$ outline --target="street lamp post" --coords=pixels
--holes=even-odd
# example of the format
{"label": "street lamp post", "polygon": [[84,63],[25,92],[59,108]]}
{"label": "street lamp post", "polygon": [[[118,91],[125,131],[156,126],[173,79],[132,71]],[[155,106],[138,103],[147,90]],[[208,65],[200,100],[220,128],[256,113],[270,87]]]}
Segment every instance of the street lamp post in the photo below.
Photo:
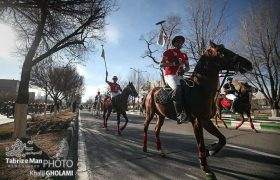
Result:
{"label": "street lamp post", "polygon": [[137,73],[137,87],[138,99],[138,103],[139,101],[140,87],[139,88],[140,84],[140,80],[139,77],[140,73],[147,72],[147,71],[136,70],[135,68],[129,68],[133,70]]}

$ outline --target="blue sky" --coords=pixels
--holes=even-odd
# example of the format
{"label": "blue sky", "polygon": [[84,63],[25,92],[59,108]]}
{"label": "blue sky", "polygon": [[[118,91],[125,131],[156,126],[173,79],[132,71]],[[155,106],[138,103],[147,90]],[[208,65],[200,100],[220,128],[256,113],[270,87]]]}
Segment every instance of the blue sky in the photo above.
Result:
{"label": "blue sky", "polygon": [[[119,76],[122,81],[128,81],[128,76],[130,72],[130,67],[137,69],[147,71],[144,76],[150,76],[151,79],[158,79],[160,74],[150,67],[151,61],[141,58],[146,47],[144,42],[139,40],[140,36],[145,34],[153,30],[159,30],[159,27],[154,24],[170,15],[178,15],[182,17],[183,22],[186,22],[186,8],[190,0],[120,0],[118,2],[119,10],[110,14],[105,21],[109,24],[106,28],[106,42],[104,46],[109,75],[108,79],[111,79],[113,75]],[[97,48],[95,53],[89,54],[86,62],[84,66],[78,65],[78,71],[85,76],[86,90],[83,99],[85,102],[90,96],[94,96],[99,88],[102,91],[106,89],[107,85],[104,81],[105,77],[105,73],[104,62],[100,56],[101,54],[101,44],[96,46]],[[23,61],[11,55],[13,43],[8,46],[4,45],[0,42],[0,79],[20,79],[20,67]],[[235,22],[237,24],[240,12],[245,10],[249,2],[255,3],[255,0],[231,0],[229,3],[229,10],[232,33],[235,31]],[[10,37],[6,35],[4,41],[7,42],[14,41],[14,37]],[[0,40],[5,37],[1,35],[0,38]],[[1,25],[0,27],[0,34],[1,32]]]}

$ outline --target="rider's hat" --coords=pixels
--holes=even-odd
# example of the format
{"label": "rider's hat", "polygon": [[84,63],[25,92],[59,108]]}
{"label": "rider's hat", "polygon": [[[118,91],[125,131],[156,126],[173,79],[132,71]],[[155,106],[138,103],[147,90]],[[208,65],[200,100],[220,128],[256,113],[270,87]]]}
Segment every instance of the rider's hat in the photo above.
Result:
{"label": "rider's hat", "polygon": [[232,77],[228,77],[227,80],[233,80],[233,78]]}
{"label": "rider's hat", "polygon": [[174,43],[180,41],[183,43],[185,42],[185,38],[183,36],[179,35],[180,36],[175,36],[172,41],[172,45],[174,46]]}
{"label": "rider's hat", "polygon": [[117,76],[113,76],[112,80],[113,78],[113,80],[116,79],[117,81],[118,77]]}

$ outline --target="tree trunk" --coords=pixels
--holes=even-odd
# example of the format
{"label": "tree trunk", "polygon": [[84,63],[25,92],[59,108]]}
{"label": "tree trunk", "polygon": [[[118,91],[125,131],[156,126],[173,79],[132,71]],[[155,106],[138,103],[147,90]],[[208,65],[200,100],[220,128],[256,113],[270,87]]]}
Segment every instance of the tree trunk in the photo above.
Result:
{"label": "tree trunk", "polygon": [[27,116],[28,104],[20,104],[16,103],[15,106],[15,116],[14,129],[13,138],[21,138],[26,136],[26,130],[27,120]]}
{"label": "tree trunk", "polygon": [[278,103],[278,101],[274,100],[271,104],[271,111],[272,117],[279,117],[280,115],[280,111],[279,113],[280,109]]}
{"label": "tree trunk", "polygon": [[48,94],[47,96],[47,90],[44,92],[46,93],[45,98],[44,113],[45,118],[46,118],[47,104],[47,98]]}
{"label": "tree trunk", "polygon": [[272,117],[280,117],[279,109],[271,109],[271,113]]}
{"label": "tree trunk", "polygon": [[29,84],[31,67],[33,66],[29,65],[31,64],[25,63],[23,65],[21,77],[21,81],[20,81],[18,93],[16,102],[15,109],[16,115],[15,113],[14,129],[13,138],[21,138],[26,136],[26,127],[27,115],[29,96]]}

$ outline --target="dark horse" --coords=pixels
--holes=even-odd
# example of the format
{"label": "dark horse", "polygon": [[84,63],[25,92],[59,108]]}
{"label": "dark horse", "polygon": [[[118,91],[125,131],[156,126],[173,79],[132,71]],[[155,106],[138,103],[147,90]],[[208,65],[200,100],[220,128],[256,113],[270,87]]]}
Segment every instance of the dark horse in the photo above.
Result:
{"label": "dark horse", "polygon": [[[117,99],[117,104],[116,108],[117,114],[117,124],[118,128],[117,131],[118,131],[118,135],[121,135],[121,131],[125,128],[128,122],[128,119],[126,114],[127,104],[129,96],[130,95],[131,95],[137,98],[138,94],[132,82],[129,82],[129,83],[123,90],[121,94],[116,97]],[[105,100],[104,98],[103,108],[103,112],[104,128],[107,128],[107,122],[110,115],[112,111],[112,103],[111,98],[106,98]],[[124,125],[120,128],[120,115],[122,114],[126,121]]]}
{"label": "dark horse", "polygon": [[[251,86],[246,82],[240,82],[239,85],[240,87],[238,91],[238,97],[235,103],[234,104],[234,108],[236,112],[240,114],[241,120],[241,122],[234,128],[237,129],[243,124],[245,120],[244,118],[244,114],[246,114],[250,122],[250,125],[253,131],[257,132],[257,130],[255,128],[251,118],[251,108],[250,97],[250,93],[254,93],[258,92],[258,89]],[[218,127],[217,118],[218,116],[219,118],[226,127],[224,120],[221,117],[221,111],[223,107],[221,102],[223,101],[223,98],[217,98],[216,101],[216,105],[217,109],[215,117],[215,121],[214,121],[217,127]]]}
{"label": "dark horse", "polygon": [[[189,113],[191,117],[190,120],[192,124],[197,143],[199,153],[200,167],[206,174],[206,178],[215,179],[215,175],[208,167],[206,157],[211,156],[215,154],[222,149],[222,148],[226,143],[226,138],[213,124],[210,119],[215,113],[215,97],[217,93],[219,77],[219,71],[224,70],[233,71],[237,71],[244,73],[252,70],[252,63],[246,59],[223,47],[223,45],[217,45],[210,41],[211,48],[205,51],[204,55],[202,55],[197,64],[191,77],[191,79],[194,83],[194,87],[184,91],[184,100],[185,111]],[[148,127],[155,113],[158,115],[155,129],[156,133],[156,139],[157,149],[161,151],[162,155],[165,156],[161,146],[159,134],[160,134],[160,130],[164,122],[165,117],[175,120],[176,116],[175,110],[172,102],[167,104],[160,104],[156,103],[156,97],[161,87],[156,87],[150,91],[145,100],[146,116],[144,124],[143,152],[147,152],[147,133]],[[211,145],[208,150],[205,147],[203,133],[203,128],[211,134],[215,136],[219,139],[219,142]]]}

